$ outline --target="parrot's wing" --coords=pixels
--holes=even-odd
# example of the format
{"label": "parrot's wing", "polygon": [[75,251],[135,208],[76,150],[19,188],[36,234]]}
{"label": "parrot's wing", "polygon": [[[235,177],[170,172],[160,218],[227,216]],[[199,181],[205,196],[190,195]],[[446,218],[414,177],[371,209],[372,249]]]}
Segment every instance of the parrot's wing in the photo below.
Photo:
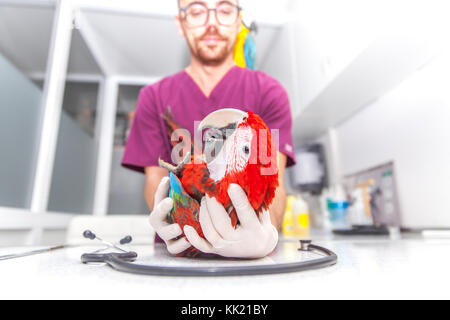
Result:
{"label": "parrot's wing", "polygon": [[200,206],[198,202],[189,195],[184,189],[180,181],[177,176],[170,172],[169,175],[170,182],[169,197],[172,198],[174,205],[170,215],[171,223],[175,222],[180,224],[181,226],[188,225],[192,226],[196,228],[199,221],[199,210]]}
{"label": "parrot's wing", "polygon": [[177,194],[181,194],[181,193],[183,189],[180,180],[171,172],[169,173],[170,185],[171,191]]}
{"label": "parrot's wing", "polygon": [[256,46],[255,41],[251,33],[249,33],[245,41],[244,48],[244,52],[247,69],[248,68],[252,70],[256,70]]}
{"label": "parrot's wing", "polygon": [[[170,222],[179,224],[182,230],[186,224],[193,227],[201,237],[204,237],[199,220],[200,204],[186,192],[177,176],[170,172],[169,174],[170,184],[169,195],[173,200],[174,205],[169,217]],[[191,247],[181,253],[177,254],[177,256],[195,257],[201,252],[193,247]]]}

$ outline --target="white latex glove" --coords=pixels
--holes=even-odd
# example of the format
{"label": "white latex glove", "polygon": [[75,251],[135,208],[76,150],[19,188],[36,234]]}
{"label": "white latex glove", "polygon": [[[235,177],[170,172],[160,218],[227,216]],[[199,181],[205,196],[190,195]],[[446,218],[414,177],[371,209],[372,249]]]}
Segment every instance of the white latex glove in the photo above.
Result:
{"label": "white latex glove", "polygon": [[200,237],[194,228],[187,226],[184,227],[184,232],[188,240],[192,246],[205,253],[211,253],[226,257],[245,258],[260,258],[264,257],[273,251],[278,241],[278,233],[275,227],[271,223],[269,211],[265,210],[258,217],[248,200],[247,195],[239,185],[233,184],[228,188],[228,193],[235,209],[240,223],[236,229],[232,227],[231,220],[225,209],[216,199],[205,196],[202,200],[200,211],[200,223],[206,240]]}
{"label": "white latex glove", "polygon": [[175,240],[179,236],[183,234],[181,228],[177,223],[169,224],[168,220],[168,216],[173,207],[173,200],[168,197],[170,186],[170,181],[168,177],[164,177],[161,181],[155,194],[154,205],[154,210],[151,212],[149,220],[151,225],[162,240],[166,243],[168,251],[172,254],[175,255],[180,253],[191,247],[191,244],[187,241],[185,237]]}

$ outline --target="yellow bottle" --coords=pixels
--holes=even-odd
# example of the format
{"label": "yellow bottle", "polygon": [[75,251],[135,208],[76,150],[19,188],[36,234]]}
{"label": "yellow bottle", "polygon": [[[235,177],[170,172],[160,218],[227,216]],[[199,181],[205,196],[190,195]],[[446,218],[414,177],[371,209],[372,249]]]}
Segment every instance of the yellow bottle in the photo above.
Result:
{"label": "yellow bottle", "polygon": [[293,203],[291,208],[294,228],[293,229],[294,236],[299,237],[309,237],[309,230],[310,226],[309,219],[309,208],[307,202],[300,196],[298,196]]}
{"label": "yellow bottle", "polygon": [[287,196],[286,207],[285,213],[282,225],[282,232],[284,236],[294,236],[294,219],[292,211],[292,207],[296,199],[296,197],[291,195]]}

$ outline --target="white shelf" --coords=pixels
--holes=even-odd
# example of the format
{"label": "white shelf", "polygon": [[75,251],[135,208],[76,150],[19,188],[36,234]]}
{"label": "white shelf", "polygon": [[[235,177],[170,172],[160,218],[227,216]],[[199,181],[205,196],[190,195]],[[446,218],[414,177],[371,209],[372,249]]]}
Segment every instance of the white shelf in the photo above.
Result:
{"label": "white shelf", "polygon": [[41,228],[47,230],[58,230],[67,228],[71,220],[74,216],[73,214],[63,213],[33,213],[28,210],[0,207],[0,222],[1,220],[0,230],[27,230],[37,228]]}

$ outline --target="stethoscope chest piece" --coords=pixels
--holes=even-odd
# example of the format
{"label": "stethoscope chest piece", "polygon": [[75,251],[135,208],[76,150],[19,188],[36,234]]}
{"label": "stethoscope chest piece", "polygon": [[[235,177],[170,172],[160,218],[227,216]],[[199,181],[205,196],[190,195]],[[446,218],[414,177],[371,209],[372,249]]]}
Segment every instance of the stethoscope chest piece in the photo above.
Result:
{"label": "stethoscope chest piece", "polygon": [[86,264],[91,263],[104,263],[112,259],[113,258],[128,262],[134,262],[137,258],[138,256],[136,252],[130,251],[129,252],[121,253],[86,253],[81,256],[81,259],[82,263]]}
{"label": "stethoscope chest piece", "polygon": [[[94,263],[104,263],[112,259],[119,259],[126,262],[134,262],[138,256],[136,252],[131,251],[127,251],[121,248],[116,244],[111,243],[100,238],[91,231],[87,230],[83,232],[83,237],[92,240],[96,239],[106,245],[106,247],[95,251],[91,253],[86,253],[81,256],[81,260],[83,264]],[[120,245],[128,244],[132,241],[132,237],[128,235],[121,239],[119,242]],[[109,249],[115,249],[121,252],[115,252],[101,253]]]}

